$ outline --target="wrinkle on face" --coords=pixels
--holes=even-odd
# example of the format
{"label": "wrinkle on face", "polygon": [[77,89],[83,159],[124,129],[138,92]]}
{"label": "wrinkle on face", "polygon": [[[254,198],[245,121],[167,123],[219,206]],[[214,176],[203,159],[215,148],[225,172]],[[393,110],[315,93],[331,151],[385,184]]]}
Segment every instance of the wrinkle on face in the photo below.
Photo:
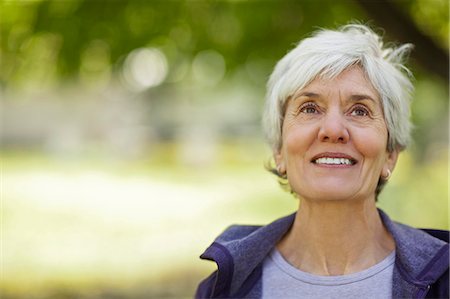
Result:
{"label": "wrinkle on face", "polygon": [[[320,185],[320,180],[326,176],[312,166],[310,160],[314,153],[322,151],[346,151],[358,157],[359,162],[358,169],[359,173],[350,180],[349,174],[347,182],[344,175],[340,178],[337,170],[330,170],[336,172],[335,186],[341,188],[344,184],[354,189],[353,193],[359,196],[361,192],[368,196],[367,191],[375,188],[385,162],[388,158],[387,146],[388,134],[381,101],[378,93],[366,78],[363,71],[358,67],[352,67],[335,78],[330,80],[318,78],[286,100],[286,110],[282,127],[282,145],[279,153],[275,155],[278,164],[286,169],[291,187],[297,194],[308,193],[312,189],[318,189]],[[327,138],[328,142],[321,141],[319,137],[328,134],[345,134],[345,138]],[[334,179],[330,176],[323,181],[329,182]],[[304,110],[308,106],[314,107]],[[338,140],[341,142],[329,142]]]}

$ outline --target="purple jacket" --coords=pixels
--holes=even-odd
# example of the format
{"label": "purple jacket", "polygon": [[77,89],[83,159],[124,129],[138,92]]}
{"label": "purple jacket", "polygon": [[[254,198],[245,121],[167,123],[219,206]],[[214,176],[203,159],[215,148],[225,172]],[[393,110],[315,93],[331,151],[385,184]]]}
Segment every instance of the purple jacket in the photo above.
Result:
{"label": "purple jacket", "polygon": [[[219,236],[201,256],[201,258],[217,262],[218,269],[199,284],[195,297],[199,298],[260,298],[262,290],[262,263],[264,259],[276,244],[292,225],[296,215],[293,214],[277,220],[266,226],[232,226]],[[421,230],[391,221],[385,213],[379,210],[382,221],[394,238],[396,243],[396,256],[393,275],[393,287],[392,294],[393,298],[449,298],[449,232],[437,230]]]}

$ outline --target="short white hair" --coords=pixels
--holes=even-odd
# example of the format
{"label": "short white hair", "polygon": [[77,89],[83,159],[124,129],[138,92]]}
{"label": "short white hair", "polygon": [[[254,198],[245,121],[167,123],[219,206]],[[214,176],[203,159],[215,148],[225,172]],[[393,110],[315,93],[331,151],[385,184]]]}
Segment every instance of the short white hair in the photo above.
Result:
{"label": "short white hair", "polygon": [[387,148],[390,152],[395,149],[404,150],[410,142],[411,125],[410,120],[410,102],[413,90],[413,86],[410,80],[412,76],[410,72],[403,64],[404,59],[412,48],[413,44],[405,44],[398,47],[384,47],[381,37],[365,25],[355,24],[348,24],[336,30],[319,30],[310,37],[304,39],[278,62],[268,81],[263,123],[267,140],[274,151],[280,151],[282,143],[282,128],[284,117],[286,100],[318,77],[330,79],[334,78],[350,67],[356,65],[360,66],[373,86],[379,94],[389,135]]}

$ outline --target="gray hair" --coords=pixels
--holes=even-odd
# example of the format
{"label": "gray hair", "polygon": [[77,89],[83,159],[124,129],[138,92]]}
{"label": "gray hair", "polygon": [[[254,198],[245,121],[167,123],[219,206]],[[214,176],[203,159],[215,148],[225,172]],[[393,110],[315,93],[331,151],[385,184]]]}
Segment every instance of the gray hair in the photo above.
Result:
{"label": "gray hair", "polygon": [[363,69],[367,77],[379,94],[389,135],[387,148],[390,152],[395,149],[402,150],[407,147],[410,141],[411,124],[409,120],[410,112],[409,106],[413,90],[412,84],[409,78],[413,76],[403,64],[404,59],[414,45],[406,44],[396,47],[384,47],[381,37],[365,25],[351,24],[341,27],[337,30],[320,30],[314,33],[311,37],[304,39],[278,62],[268,81],[266,100],[263,122],[267,140],[274,151],[280,151],[282,143],[281,135],[286,100],[318,77],[330,79],[334,78],[351,66],[358,65]]}

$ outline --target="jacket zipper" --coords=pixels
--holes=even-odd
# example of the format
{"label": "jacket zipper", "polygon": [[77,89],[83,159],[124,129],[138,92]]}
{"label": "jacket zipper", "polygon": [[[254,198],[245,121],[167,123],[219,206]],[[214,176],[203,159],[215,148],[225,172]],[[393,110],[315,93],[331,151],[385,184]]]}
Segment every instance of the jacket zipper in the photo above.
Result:
{"label": "jacket zipper", "polygon": [[432,286],[428,285],[425,287],[420,288],[416,294],[416,298],[425,298],[428,292],[431,287]]}

